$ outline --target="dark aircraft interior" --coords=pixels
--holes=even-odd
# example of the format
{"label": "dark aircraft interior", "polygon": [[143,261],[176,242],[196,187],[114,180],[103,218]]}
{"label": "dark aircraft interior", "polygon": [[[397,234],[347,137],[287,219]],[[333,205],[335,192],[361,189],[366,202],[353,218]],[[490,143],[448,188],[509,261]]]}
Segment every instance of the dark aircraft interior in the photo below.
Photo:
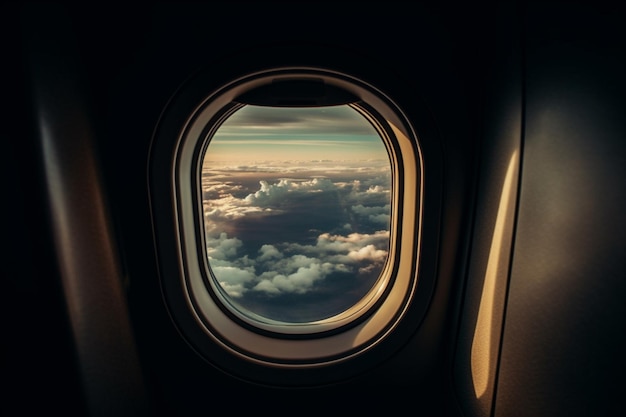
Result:
{"label": "dark aircraft interior", "polygon": [[[582,2],[223,2],[143,3],[2,3],[3,144],[2,389],[0,413],[5,416],[186,416],[399,415],[459,417],[624,416],[626,383],[626,24],[618,3]],[[255,104],[307,108],[347,103],[374,124],[386,144],[393,167],[390,255],[381,283],[359,304],[329,321],[296,323],[255,320],[231,305],[208,270],[201,227],[199,156],[216,127],[239,107]]]}

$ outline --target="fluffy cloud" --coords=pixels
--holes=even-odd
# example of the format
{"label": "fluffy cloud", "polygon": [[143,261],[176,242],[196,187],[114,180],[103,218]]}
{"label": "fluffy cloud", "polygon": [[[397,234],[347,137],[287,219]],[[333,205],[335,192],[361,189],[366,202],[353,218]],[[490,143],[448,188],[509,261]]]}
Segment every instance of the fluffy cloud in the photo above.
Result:
{"label": "fluffy cloud", "polygon": [[209,261],[213,274],[224,290],[232,297],[240,297],[248,291],[259,291],[270,295],[288,293],[303,294],[313,289],[315,283],[335,272],[359,274],[366,274],[381,268],[386,259],[389,235],[388,231],[380,231],[372,235],[353,233],[346,236],[326,233],[320,235],[314,245],[304,245],[292,242],[280,245],[282,250],[273,245],[264,245],[259,249],[257,258],[251,258],[247,255],[238,257],[238,250],[243,244],[238,238],[230,238],[224,233],[220,234],[219,238],[207,240],[214,245],[208,251]]}
{"label": "fluffy cloud", "polygon": [[[296,243],[286,243],[281,246],[282,251],[273,245],[262,245],[257,257],[252,259],[247,256],[237,257],[237,251],[243,244],[238,238],[230,238],[223,232],[219,237],[208,241],[215,246],[207,252],[212,271],[220,285],[231,297],[240,298],[248,291],[256,291],[271,295],[290,293],[303,294],[313,289],[315,283],[324,279],[334,272],[365,274],[381,268],[387,257],[388,231],[381,231],[372,235],[355,233],[346,236],[324,233],[319,236],[315,245],[303,245]],[[296,252],[290,256],[286,254]]]}
{"label": "fluffy cloud", "polygon": [[287,199],[297,199],[297,193],[323,192],[324,191],[333,190],[336,188],[332,181],[327,178],[315,178],[308,181],[295,181],[288,179],[280,179],[278,183],[274,184],[270,184],[263,180],[259,182],[261,186],[259,190],[246,196],[244,200],[245,204],[261,206],[275,206],[285,203]]}
{"label": "fluffy cloud", "polygon": [[[365,176],[360,179],[354,179],[347,181],[340,179],[334,180],[328,177],[318,176],[307,179],[300,179],[278,178],[273,182],[266,180],[257,181],[258,188],[254,191],[250,190],[251,186],[242,186],[231,179],[236,175],[231,173],[228,181],[221,182],[216,180],[219,176],[203,179],[203,199],[204,215],[206,222],[215,224],[225,221],[230,221],[242,218],[250,214],[273,215],[280,214],[282,209],[288,209],[293,205],[299,205],[307,196],[326,193],[340,199],[343,205],[351,206],[355,214],[362,215],[365,209],[370,211],[368,220],[377,224],[384,224],[387,219],[380,215],[389,213],[389,181],[387,176],[375,171],[378,175],[371,177]],[[337,178],[345,178],[349,173],[343,172]]]}
{"label": "fluffy cloud", "polygon": [[348,253],[348,257],[357,261],[369,260],[379,264],[385,260],[387,255],[387,251],[381,250],[370,244],[357,250],[353,250]]}
{"label": "fluffy cloud", "polygon": [[256,259],[259,261],[266,261],[272,259],[282,258],[283,254],[273,245],[266,244],[261,247],[259,251],[260,255]]}
{"label": "fluffy cloud", "polygon": [[207,237],[206,242],[208,259],[215,259],[222,260],[235,257],[237,255],[237,251],[242,245],[242,241],[237,238],[228,238],[226,233],[222,232],[218,238],[213,238]]}
{"label": "fluffy cloud", "polygon": [[243,186],[235,184],[229,181],[216,181],[206,180],[202,182],[203,197],[204,199],[213,198],[221,198],[229,195],[233,192],[241,189]]}
{"label": "fluffy cloud", "polygon": [[[326,300],[330,293],[335,299],[354,292],[362,294],[368,283],[375,281],[388,256],[389,230],[384,230],[389,225],[390,209],[388,176],[381,176],[380,167],[362,167],[361,173],[354,167],[333,174],[329,168],[323,175],[316,175],[311,169],[291,178],[280,178],[277,172],[264,178],[258,169],[256,179],[252,167],[241,167],[241,174],[218,175],[203,177],[203,189],[206,247],[210,267],[216,280],[225,292],[243,306],[265,303],[264,308],[273,309],[267,298],[287,303],[286,297],[302,297],[322,291]],[[312,298],[297,298],[303,302],[312,303]],[[218,181],[225,176],[228,181]]]}
{"label": "fluffy cloud", "polygon": [[253,289],[259,291],[261,291],[272,294],[276,294],[286,292],[300,294],[307,292],[313,285],[317,281],[324,278],[325,274],[319,263],[313,263],[308,266],[300,266],[297,271],[288,275],[278,274],[269,279],[264,279],[257,284]]}
{"label": "fluffy cloud", "polygon": [[299,251],[303,253],[312,253],[321,256],[329,256],[339,254],[347,254],[351,252],[360,250],[362,248],[370,245],[379,248],[386,248],[389,240],[389,231],[385,230],[381,230],[371,234],[352,233],[346,236],[342,235],[335,235],[328,233],[319,234],[315,245],[308,245],[294,244],[288,245],[288,249],[292,251]]}
{"label": "fluffy cloud", "polygon": [[380,185],[373,185],[375,186],[371,186],[365,191],[368,193],[388,193],[389,191],[389,190]]}
{"label": "fluffy cloud", "polygon": [[372,223],[381,224],[388,224],[390,219],[390,205],[388,204],[384,206],[377,206],[367,207],[361,204],[357,204],[359,205],[352,206],[351,210],[358,215],[365,217]]}
{"label": "fluffy cloud", "polygon": [[247,290],[246,285],[256,279],[253,270],[247,269],[243,269],[231,266],[213,266],[212,270],[222,288],[232,297],[238,298],[243,296],[243,295]]}

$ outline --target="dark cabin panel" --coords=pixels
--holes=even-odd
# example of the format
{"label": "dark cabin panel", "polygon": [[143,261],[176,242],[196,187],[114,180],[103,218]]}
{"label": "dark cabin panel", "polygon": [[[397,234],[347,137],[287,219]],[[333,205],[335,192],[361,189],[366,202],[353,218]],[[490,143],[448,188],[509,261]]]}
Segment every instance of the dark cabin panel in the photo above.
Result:
{"label": "dark cabin panel", "polygon": [[623,414],[623,395],[625,387],[626,309],[625,251],[626,173],[626,100],[624,27],[618,13],[575,4],[547,5],[529,4],[526,15],[526,82],[525,129],[520,202],[495,409],[495,416],[578,416]]}

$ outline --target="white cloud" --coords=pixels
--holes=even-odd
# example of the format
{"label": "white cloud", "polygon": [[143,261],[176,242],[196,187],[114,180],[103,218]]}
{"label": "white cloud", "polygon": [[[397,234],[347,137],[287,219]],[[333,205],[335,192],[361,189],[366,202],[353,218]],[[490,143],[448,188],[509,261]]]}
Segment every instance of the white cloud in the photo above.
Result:
{"label": "white cloud", "polygon": [[255,275],[253,270],[249,269],[243,269],[232,266],[212,266],[212,270],[219,282],[222,288],[232,297],[241,297],[246,290],[246,284],[247,284],[255,280]]}
{"label": "white cloud", "polygon": [[270,279],[265,279],[255,286],[253,290],[262,291],[271,294],[284,293],[282,292],[301,294],[308,292],[315,282],[325,277],[326,272],[319,263],[313,263],[308,266],[302,266],[298,268],[296,272],[288,275],[279,274]]}
{"label": "white cloud", "polygon": [[376,224],[382,224],[380,225],[388,224],[390,220],[390,205],[388,204],[384,206],[375,206],[367,207],[361,204],[357,204],[359,205],[352,206],[351,209],[353,212],[363,217],[367,218],[369,222]]}
{"label": "white cloud", "polygon": [[241,298],[247,290],[244,286],[243,284],[237,284],[233,285],[227,282],[221,280],[220,285],[225,292],[231,297],[236,298]]}
{"label": "white cloud", "polygon": [[388,214],[390,211],[390,205],[380,206],[367,207],[362,205],[363,204],[359,204],[351,207],[352,211],[360,215],[369,216],[367,215]]}
{"label": "white cloud", "polygon": [[240,190],[242,188],[241,185],[236,185],[231,182],[233,181],[224,181],[208,180],[204,179],[202,183],[202,189],[204,193],[211,194],[222,197],[230,194],[234,191]]}
{"label": "white cloud", "polygon": [[281,179],[275,184],[271,184],[263,180],[259,182],[261,186],[259,190],[246,196],[244,200],[248,205],[267,206],[271,206],[285,202],[285,198],[297,198],[298,193],[318,192],[332,190],[337,188],[330,179],[321,177],[306,181],[296,181],[289,179]]}
{"label": "white cloud", "polygon": [[[267,244],[262,246],[256,258],[249,258],[248,255],[238,257],[238,251],[244,245],[240,239],[228,237],[227,233],[221,233],[219,237],[206,240],[214,246],[209,248],[209,263],[215,277],[222,287],[231,297],[240,298],[248,291],[258,291],[269,295],[287,293],[303,294],[313,289],[316,282],[321,281],[334,272],[368,274],[381,267],[387,257],[388,231],[379,231],[373,234],[352,233],[346,236],[326,233],[320,234],[314,245],[303,245],[295,243],[286,243],[278,247]],[[292,252],[292,256],[285,256],[286,252]]]}
{"label": "white cloud", "polygon": [[281,290],[273,283],[271,279],[262,279],[253,289],[253,290],[263,292],[268,294],[272,294],[276,295],[281,293]]}
{"label": "white cloud", "polygon": [[290,187],[290,181],[283,179],[273,186],[266,181],[260,181],[261,188],[257,191],[245,197],[244,201],[248,204],[265,205],[272,204],[278,201],[282,201],[285,195],[289,192]]}
{"label": "white cloud", "polygon": [[390,191],[384,187],[380,185],[376,185],[374,186],[370,186],[366,192],[369,193],[387,193]]}
{"label": "white cloud", "polygon": [[308,181],[304,181],[300,182],[292,183],[293,188],[298,190],[311,191],[321,191],[336,190],[336,185],[328,178],[318,177]]}
{"label": "white cloud", "polygon": [[[288,275],[303,267],[307,268],[316,263],[320,263],[319,259],[299,254],[292,255],[291,257],[285,257],[281,252],[279,259],[274,260],[266,263],[265,271],[261,274],[260,278],[265,279],[270,279],[277,275]],[[330,272],[327,268],[325,272]]]}
{"label": "white cloud", "polygon": [[206,245],[207,247],[207,254],[210,260],[211,258],[223,260],[229,258],[233,258],[237,255],[237,251],[242,245],[242,240],[235,238],[228,238],[226,233],[222,232],[218,238],[213,238],[207,237]]}
{"label": "white cloud", "polygon": [[[338,272],[352,274],[357,277],[375,274],[386,261],[390,234],[388,230],[381,230],[371,233],[349,233],[355,230],[374,230],[372,226],[382,229],[389,224],[390,206],[386,188],[381,185],[385,180],[362,176],[350,180],[350,173],[334,178],[342,180],[335,182],[327,176],[312,177],[310,169],[307,178],[278,178],[274,175],[275,181],[263,180],[258,182],[259,188],[254,192],[248,192],[254,178],[252,173],[240,174],[239,184],[233,181],[216,182],[214,177],[203,184],[206,247],[210,265],[218,282],[231,297],[239,298],[251,291],[267,294],[303,294],[315,289],[317,284],[330,275]],[[308,234],[308,238],[317,234],[317,239],[306,245],[288,229],[271,231],[273,244],[242,242],[246,235],[248,222],[263,221],[262,216],[277,214],[290,215],[286,218],[290,221],[299,213],[285,212],[288,207],[304,206],[299,199],[308,195],[323,192],[333,193],[328,204],[340,204],[341,208],[320,206],[319,210],[326,210],[330,213],[339,212],[346,214],[333,225],[319,225],[328,228],[323,230],[340,230],[346,234],[322,233]],[[306,201],[322,205],[326,202],[324,194]],[[223,230],[239,230],[236,236],[230,237]],[[253,214],[255,218],[244,221],[240,219]],[[318,208],[307,206],[310,214]],[[232,172],[225,178],[232,179],[236,178]]]}
{"label": "white cloud", "polygon": [[366,260],[370,260],[376,262],[381,262],[385,260],[387,255],[387,251],[377,249],[374,245],[370,244],[361,248],[357,250],[353,250],[348,253],[348,257],[349,257],[358,261]]}
{"label": "white cloud", "polygon": [[293,243],[285,245],[287,251],[308,254],[316,257],[319,259],[337,264],[353,264],[365,261],[376,263],[381,263],[386,259],[387,253],[386,249],[388,245],[389,235],[388,231],[384,230],[371,234],[366,234],[352,233],[346,236],[327,233],[320,234],[317,239],[315,245],[304,245]]}
{"label": "white cloud", "polygon": [[[284,214],[294,203],[299,204],[301,198],[311,193],[333,192],[331,201],[352,209],[353,213],[359,215],[362,222],[368,222],[378,225],[388,224],[390,211],[389,198],[389,183],[386,175],[378,176],[371,175],[349,180],[344,179],[351,176],[350,171],[353,167],[344,168],[339,175],[325,171],[329,175],[334,175],[335,180],[325,176],[313,176],[313,170],[309,169],[306,175],[309,179],[277,178],[275,182],[268,180],[258,181],[259,186],[256,191],[245,194],[247,188],[242,185],[252,177],[251,172],[257,172],[259,176],[263,176],[262,171],[256,171],[250,167],[250,173],[244,174],[230,173],[203,179],[203,198],[205,225],[206,231],[217,231],[224,221],[235,221],[251,214],[264,216]],[[274,171],[269,177],[275,177],[288,174],[274,167]],[[236,178],[243,182],[237,184]],[[223,177],[224,181],[216,180]]]}
{"label": "white cloud", "polygon": [[224,208],[205,209],[204,215],[206,220],[218,221],[227,220],[231,220],[243,217],[247,215],[247,214],[263,212],[271,212],[268,209],[264,210],[259,207],[253,207],[239,206],[226,203],[228,202],[223,202]]}
{"label": "white cloud", "polygon": [[259,261],[264,261],[272,259],[281,258],[283,257],[283,255],[274,245],[266,244],[259,249],[259,253],[262,254],[256,258]]}

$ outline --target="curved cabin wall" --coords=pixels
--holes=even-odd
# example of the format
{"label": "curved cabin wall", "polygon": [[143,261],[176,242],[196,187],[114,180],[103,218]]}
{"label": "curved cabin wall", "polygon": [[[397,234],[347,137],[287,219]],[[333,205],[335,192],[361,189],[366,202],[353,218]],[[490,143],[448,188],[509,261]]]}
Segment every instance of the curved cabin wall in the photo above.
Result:
{"label": "curved cabin wall", "polygon": [[526,7],[526,56],[524,145],[519,210],[503,337],[494,416],[565,416],[618,415],[623,409],[624,375],[626,371],[625,281],[626,191],[626,82],[625,33],[622,21],[617,14],[578,4],[531,4]]}
{"label": "curved cabin wall", "polygon": [[[617,16],[590,6],[563,3],[521,4],[516,13],[505,20],[510,36],[500,38],[488,96],[474,227],[454,365],[456,391],[462,410],[470,416],[562,416],[617,415],[622,408],[620,396],[624,389],[626,329],[624,325],[626,288],[624,250],[626,199],[626,122],[626,84],[625,32]],[[519,176],[514,195],[508,192],[509,174],[519,156]],[[510,201],[517,206],[511,213]]]}

